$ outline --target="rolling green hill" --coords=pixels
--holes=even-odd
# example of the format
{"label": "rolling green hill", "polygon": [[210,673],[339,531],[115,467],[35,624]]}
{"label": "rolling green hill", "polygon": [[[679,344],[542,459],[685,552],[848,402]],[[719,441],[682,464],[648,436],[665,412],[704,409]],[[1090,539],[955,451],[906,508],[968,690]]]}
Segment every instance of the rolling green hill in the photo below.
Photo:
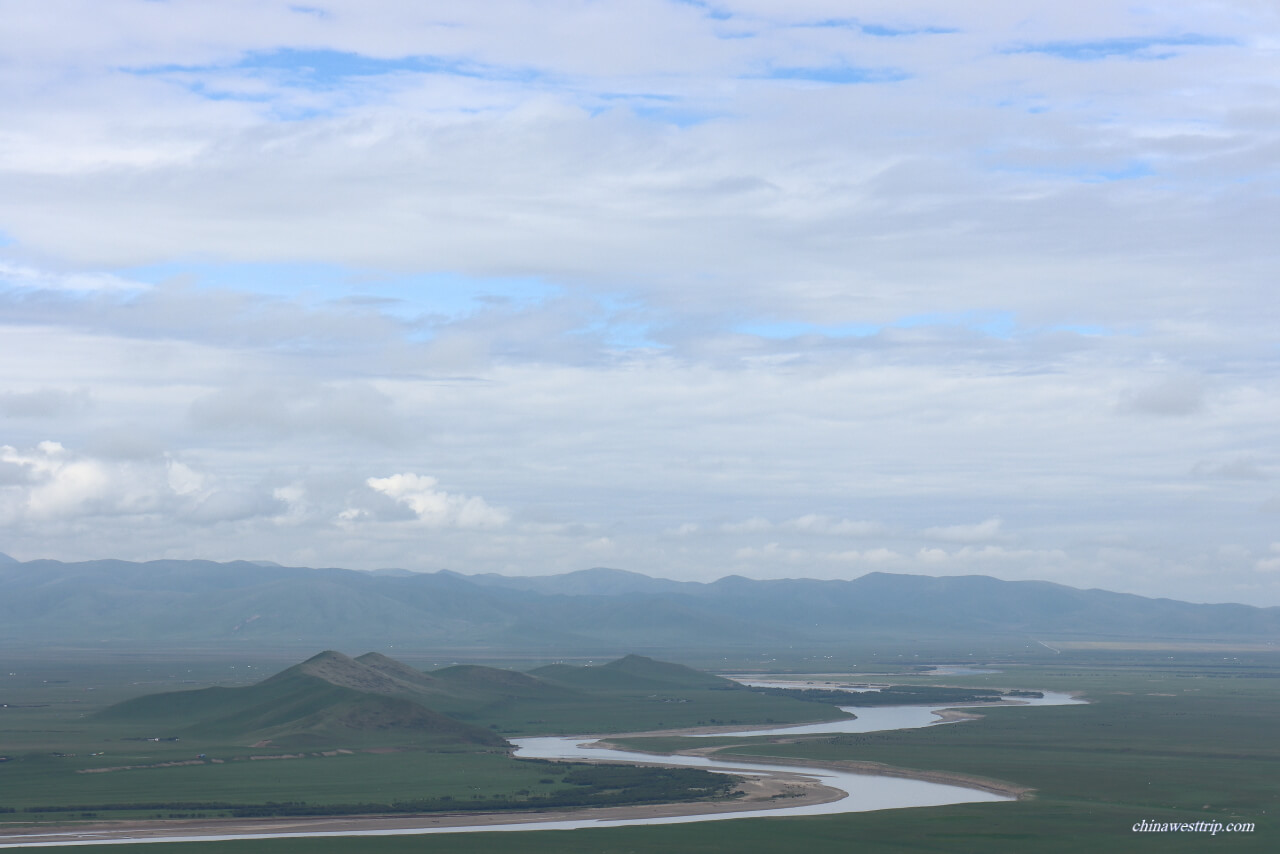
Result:
{"label": "rolling green hill", "polygon": [[168,736],[199,736],[243,744],[267,742],[279,746],[334,744],[401,737],[420,745],[505,748],[505,740],[489,730],[451,718],[417,701],[434,679],[379,655],[377,667],[328,650],[252,686],[240,688],[214,688],[147,695],[109,707],[97,716],[101,721],[130,726],[144,726]]}
{"label": "rolling green hill", "polygon": [[[581,689],[517,672],[463,664],[425,673],[377,652],[354,657],[328,650],[250,685],[152,693],[92,710],[93,695],[64,679],[23,681],[25,697],[6,684],[3,772],[5,787],[0,822],[174,818],[533,809],[697,799],[726,794],[726,781],[701,771],[691,774],[651,768],[563,764],[517,758],[503,736],[662,728],[731,714],[758,723],[800,715],[809,720],[831,714],[813,704],[698,687],[709,679],[679,666],[634,657],[597,670],[628,677],[631,689]],[[52,710],[41,699],[47,691],[73,693],[75,699]],[[113,699],[138,686],[156,683],[135,681],[112,687]],[[148,664],[133,664],[129,674],[150,675]],[[655,678],[671,687],[654,693]],[[77,667],[81,679],[93,668]]]}
{"label": "rolling green hill", "polygon": [[535,669],[531,674],[547,680],[588,690],[648,690],[682,688],[731,690],[741,688],[739,684],[719,676],[702,672],[682,665],[659,661],[643,656],[633,654],[600,666],[573,666],[558,664]]}
{"label": "rolling green hill", "polygon": [[728,723],[800,722],[842,716],[835,707],[744,691],[738,683],[680,665],[633,654],[600,666],[551,665],[526,673],[475,665],[456,665],[424,673],[376,652],[354,658],[328,650],[249,687],[218,687],[146,695],[111,706],[94,716],[98,724],[113,725],[128,735],[175,737],[225,745],[291,747],[398,745],[431,750],[506,750],[503,735],[568,734]]}
{"label": "rolling green hill", "polygon": [[413,686],[417,690],[430,690],[437,687],[437,680],[426,673],[382,654],[375,652],[369,652],[354,658],[355,661],[403,685]]}

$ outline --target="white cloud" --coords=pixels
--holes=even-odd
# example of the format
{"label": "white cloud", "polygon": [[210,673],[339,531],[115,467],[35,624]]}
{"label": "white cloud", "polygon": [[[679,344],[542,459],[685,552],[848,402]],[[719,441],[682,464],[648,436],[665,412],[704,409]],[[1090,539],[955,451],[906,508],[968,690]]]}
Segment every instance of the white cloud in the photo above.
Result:
{"label": "white cloud", "polygon": [[743,547],[734,551],[734,559],[751,562],[758,561],[778,562],[788,564],[799,564],[808,562],[811,556],[805,550],[785,548],[776,542],[770,542],[760,547]]}
{"label": "white cloud", "polygon": [[368,487],[410,507],[424,525],[434,528],[456,527],[465,529],[502,527],[510,520],[510,513],[502,508],[491,506],[483,498],[450,493],[436,489],[438,481],[432,477],[409,473],[404,473],[382,478],[371,477],[366,480]]}
{"label": "white cloud", "polygon": [[74,392],[50,388],[41,388],[33,390],[18,392],[0,392],[0,415],[11,418],[49,418],[77,416],[85,413],[92,407],[92,399],[88,392],[82,389]]}
{"label": "white cloud", "polygon": [[600,537],[583,543],[581,547],[583,552],[594,557],[610,557],[616,554],[616,545],[615,541],[608,537]]}
{"label": "white cloud", "polygon": [[842,519],[838,520],[822,515],[809,514],[783,522],[784,527],[801,532],[837,536],[866,537],[886,534],[886,526],[879,522]]}
{"label": "white cloud", "polygon": [[286,436],[317,432],[351,436],[369,441],[394,444],[403,438],[403,428],[389,397],[367,382],[352,382],[317,384],[295,379],[287,383],[250,382],[226,386],[194,400],[189,411],[191,421],[198,429],[226,434],[274,434]]}
{"label": "white cloud", "polygon": [[1191,474],[1197,477],[1234,480],[1265,480],[1269,478],[1268,473],[1251,457],[1239,457],[1218,462],[1199,461],[1191,469]]}
{"label": "white cloud", "polygon": [[1271,556],[1258,559],[1254,565],[1255,569],[1260,572],[1280,572],[1280,543],[1271,543],[1270,548]]}
{"label": "white cloud", "polygon": [[995,539],[1001,536],[1002,520],[996,516],[979,523],[929,527],[922,532],[924,536],[931,539],[955,542],[980,542]]}
{"label": "white cloud", "polygon": [[299,525],[306,521],[312,509],[309,501],[308,490],[304,484],[295,482],[290,484],[274,488],[271,495],[281,508],[282,512],[275,516],[275,521],[280,524]]}
{"label": "white cloud", "polygon": [[108,292],[129,292],[149,289],[149,285],[108,273],[95,272],[85,273],[76,272],[56,273],[29,266],[22,266],[0,260],[0,284],[31,291]]}
{"label": "white cloud", "polygon": [[26,526],[34,533],[67,524],[90,525],[95,518],[107,518],[106,525],[128,524],[118,517],[150,517],[175,523],[184,520],[206,523],[268,513],[273,507],[251,492],[226,487],[184,462],[164,457],[106,459],[67,449],[59,442],[43,441],[26,451],[10,446],[0,447],[0,463],[23,474],[0,485],[0,516],[5,524]]}
{"label": "white cloud", "polygon": [[720,531],[730,534],[746,534],[767,532],[773,528],[773,524],[767,519],[760,517],[753,517],[739,522],[722,523],[719,527]]}
{"label": "white cloud", "polygon": [[875,565],[906,564],[907,560],[903,555],[893,550],[881,547],[867,550],[847,550],[827,555],[828,559],[841,562],[860,563]]}
{"label": "white cloud", "polygon": [[199,492],[205,484],[206,479],[188,466],[176,461],[168,461],[168,482],[171,489],[178,495],[189,495]]}
{"label": "white cloud", "polygon": [[[1275,21],[1249,1],[1140,10],[1099,0],[1071,5],[860,3],[858,22],[921,32],[896,37],[812,23],[848,14],[839,2],[688,4],[505,4],[501,16],[474,3],[324,3],[320,14],[289,3],[179,4],[64,0],[6,20],[0,81],[0,426],[15,457],[0,461],[0,516],[6,548],[56,556],[199,556],[506,571],[580,568],[591,542],[608,537],[610,564],[692,579],[729,567],[743,546],[744,573],[844,575],[877,565],[903,571],[1024,573],[1013,553],[1050,578],[1166,594],[1171,577],[1191,596],[1242,595],[1280,604],[1280,585],[1253,570],[1274,534],[1274,426],[1280,419],[1273,344],[1277,325],[1273,106],[1266,88]],[[1168,45],[1169,33],[1204,35],[1218,44]],[[863,69],[882,82],[821,82]],[[422,528],[449,532],[423,553]],[[1017,550],[999,522],[1017,515]],[[52,435],[71,451],[38,449]]]}
{"label": "white cloud", "polygon": [[1205,381],[1195,376],[1167,376],[1128,388],[1122,392],[1119,403],[1120,411],[1163,416],[1182,416],[1194,414],[1205,406]]}
{"label": "white cloud", "polygon": [[146,510],[155,500],[153,485],[145,482],[145,474],[128,467],[110,467],[102,462],[72,455],[58,442],[42,441],[32,449],[23,452],[11,446],[0,447],[0,460],[26,472],[24,482],[10,486],[2,491],[6,518],[12,521],[26,519],[38,522],[73,518],[86,515],[112,515]]}

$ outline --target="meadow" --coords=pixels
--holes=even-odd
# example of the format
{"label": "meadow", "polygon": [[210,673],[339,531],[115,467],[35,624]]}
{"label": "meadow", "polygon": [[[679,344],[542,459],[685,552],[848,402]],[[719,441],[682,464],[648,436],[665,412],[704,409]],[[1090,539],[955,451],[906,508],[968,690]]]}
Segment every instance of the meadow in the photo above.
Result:
{"label": "meadow", "polygon": [[[504,736],[634,730],[722,723],[765,723],[824,719],[838,713],[828,706],[724,688],[732,683],[689,669],[637,657],[590,669],[558,664],[548,672],[565,683],[534,680],[512,671],[468,665],[439,668],[431,678],[409,668],[391,672],[423,680],[421,699],[451,717],[442,717],[404,699],[353,690],[354,679],[381,677],[346,656],[328,653],[270,676],[275,662],[202,662],[190,667],[176,661],[102,659],[94,666],[46,657],[11,658],[0,688],[0,824],[48,824],[100,820],[525,809],[705,799],[727,795],[724,776],[632,767],[604,778],[598,768],[511,758]],[[215,680],[224,687],[200,689]]]}
{"label": "meadow", "polygon": [[[443,854],[517,851],[592,854],[656,851],[762,854],[792,848],[878,852],[1176,852],[1280,850],[1280,835],[1274,818],[1280,809],[1280,740],[1275,731],[1275,710],[1280,707],[1280,661],[1270,652],[1236,656],[1202,652],[1089,650],[1061,654],[1053,664],[1000,665],[1000,673],[941,676],[899,673],[893,682],[1081,692],[1089,705],[1027,709],[978,708],[979,720],[913,731],[774,739],[697,739],[696,747],[718,746],[724,754],[882,763],[902,768],[947,771],[1010,782],[1036,790],[1029,798],[1010,803],[965,805],[812,818],[751,819],[687,825],[520,833],[469,833],[424,837],[283,840],[127,845],[112,850],[158,854],[178,849],[210,854],[280,854],[358,851],[385,854],[429,850]],[[1252,824],[1250,832],[1135,833],[1131,827],[1144,820],[1161,823]],[[691,740],[665,737],[627,739],[628,747],[666,751],[691,746]],[[401,755],[360,757],[359,761],[389,759],[412,762]]]}

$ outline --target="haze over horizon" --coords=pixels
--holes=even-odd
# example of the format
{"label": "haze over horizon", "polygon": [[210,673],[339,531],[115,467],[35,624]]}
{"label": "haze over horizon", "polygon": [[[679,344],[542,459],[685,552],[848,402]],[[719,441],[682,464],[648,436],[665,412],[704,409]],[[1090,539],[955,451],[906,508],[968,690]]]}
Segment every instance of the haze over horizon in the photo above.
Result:
{"label": "haze over horizon", "polygon": [[855,578],[872,571],[1030,579],[1192,601],[1280,605],[1280,369],[1277,263],[1280,10],[1248,0],[1171,8],[981,2],[798,2],[638,0],[633,3],[168,2],[61,0],[8,10],[0,57],[0,549],[18,559],[258,558],[296,565],[542,575],[607,565],[662,578]]}

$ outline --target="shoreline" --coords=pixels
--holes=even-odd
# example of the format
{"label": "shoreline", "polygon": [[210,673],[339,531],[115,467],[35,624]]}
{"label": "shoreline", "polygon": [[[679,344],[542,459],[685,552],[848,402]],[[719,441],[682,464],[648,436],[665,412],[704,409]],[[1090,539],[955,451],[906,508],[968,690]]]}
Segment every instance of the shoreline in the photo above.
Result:
{"label": "shoreline", "polygon": [[[977,789],[1021,800],[1029,799],[1034,796],[1035,789],[1003,781],[955,772],[904,768],[883,763],[858,760],[829,760],[782,757],[767,755],[722,753],[724,747],[705,747],[673,752],[651,753],[654,757],[681,755],[698,756],[730,762],[757,762],[764,764],[828,769],[864,775],[893,777]],[[588,746],[606,749],[625,749],[603,740]],[[955,720],[974,719],[981,717],[957,712]],[[647,753],[634,748],[624,748],[635,753]],[[792,738],[777,743],[795,743]]]}
{"label": "shoreline", "polygon": [[770,764],[789,765],[828,769],[864,775],[894,777],[976,789],[1020,800],[1026,800],[1034,797],[1035,789],[1001,781],[954,772],[903,768],[876,762],[857,760],[821,760],[768,756],[758,757],[730,754],[710,754],[711,757],[732,761],[739,756],[742,761],[762,760]]}
{"label": "shoreline", "polygon": [[[719,754],[720,746],[650,754],[655,765],[662,765],[663,756],[697,755],[726,762],[723,770],[737,777],[740,797],[728,800],[599,807],[571,807],[558,810],[382,815],[105,821],[20,827],[0,825],[0,849],[40,845],[108,844],[182,838],[194,841],[232,836],[272,837],[427,831],[451,828],[509,828],[561,822],[636,820],[743,812],[766,818],[771,810],[836,802],[848,796],[843,790],[828,786],[803,771],[788,771],[787,767],[833,770],[861,775],[893,777],[979,790],[1018,800],[1033,798],[1036,790],[1006,782],[954,772],[903,768],[871,761],[803,759],[786,757]],[[598,757],[578,759],[587,762],[632,762],[636,760],[609,758],[607,751],[623,749],[610,739],[701,734],[733,734],[751,726],[738,724],[571,737],[585,747],[602,751]],[[960,721],[983,717],[957,708],[934,710],[942,722]],[[772,766],[778,770],[734,769],[734,762]],[[786,729],[809,725],[797,723],[777,727],[780,742],[787,742]]]}
{"label": "shoreline", "polygon": [[834,802],[846,796],[842,790],[826,786],[806,774],[780,769],[777,774],[744,776],[736,790],[744,796],[722,801],[704,801],[516,812],[435,813],[317,817],[278,817],[243,819],[167,820],[76,823],[10,829],[0,824],[0,848],[48,844],[72,845],[110,842],[144,842],[150,838],[190,837],[195,838],[245,834],[266,836],[303,833],[328,833],[332,834],[461,827],[536,825],[551,822],[594,820],[603,821],[707,815],[744,811],[767,815],[769,810]]}

